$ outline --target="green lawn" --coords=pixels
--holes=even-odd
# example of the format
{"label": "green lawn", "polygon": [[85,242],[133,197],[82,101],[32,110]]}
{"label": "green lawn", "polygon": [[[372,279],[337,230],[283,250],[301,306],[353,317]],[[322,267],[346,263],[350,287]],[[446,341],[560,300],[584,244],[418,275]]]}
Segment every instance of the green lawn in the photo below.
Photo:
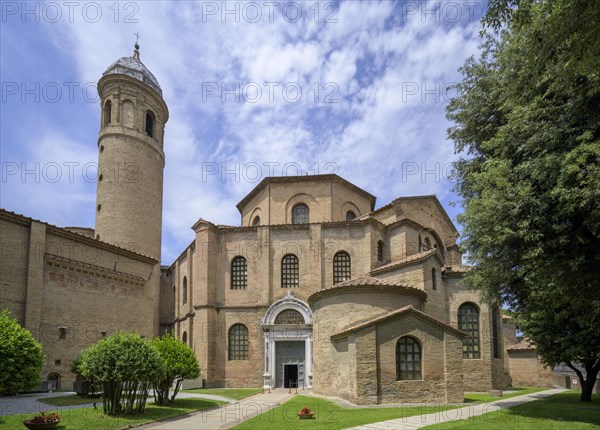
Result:
{"label": "green lawn", "polygon": [[[380,421],[448,410],[456,408],[456,406],[446,406],[378,408],[356,408],[350,409],[344,408],[330,401],[318,398],[299,395],[272,410],[234,427],[235,430],[261,429],[278,430],[301,429],[328,430],[336,430]],[[299,420],[296,413],[305,406],[315,412],[315,417],[311,420]]]}
{"label": "green lawn", "polygon": [[262,392],[262,388],[214,388],[212,389],[201,389],[183,390],[187,393],[206,394],[217,395],[235,400],[239,400],[261,392]]}
{"label": "green lawn", "polygon": [[600,395],[594,395],[592,403],[579,402],[580,393],[575,391],[569,391],[549,397],[501,411],[494,412],[467,420],[456,421],[452,423],[435,425],[426,427],[427,429],[446,430],[444,429],[488,430],[495,428],[506,430],[577,430],[598,429],[600,425]]}
{"label": "green lawn", "polygon": [[465,397],[465,403],[477,402],[480,403],[485,403],[517,396],[533,393],[546,390],[548,388],[528,387],[523,387],[521,388],[513,388],[509,389],[516,392],[510,393],[506,393],[501,397],[493,397],[486,393],[466,393],[464,397]]}
{"label": "green lawn", "polygon": [[[173,405],[163,407],[150,404],[146,405],[146,411],[143,415],[121,416],[114,417],[103,415],[101,406],[96,410],[92,408],[67,409],[57,411],[62,418],[60,426],[56,429],[63,430],[117,430],[150,422],[217,406],[225,402],[195,398],[188,398],[186,399],[177,399]],[[21,415],[0,416],[0,430],[12,430],[25,428],[22,423],[23,420],[33,417],[36,414],[19,414]]]}
{"label": "green lawn", "polygon": [[95,402],[100,403],[100,395],[93,397],[84,397],[76,395],[67,395],[67,396],[40,398],[39,401],[46,404],[54,406],[66,406],[87,404],[91,404]]}

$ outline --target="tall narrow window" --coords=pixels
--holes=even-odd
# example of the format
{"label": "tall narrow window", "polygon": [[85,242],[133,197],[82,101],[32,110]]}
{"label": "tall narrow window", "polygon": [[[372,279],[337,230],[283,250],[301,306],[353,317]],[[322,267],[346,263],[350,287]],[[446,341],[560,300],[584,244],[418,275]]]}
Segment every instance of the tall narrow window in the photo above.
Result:
{"label": "tall narrow window", "polygon": [[187,332],[184,331],[182,335],[182,337],[181,341],[185,344],[187,344]]}
{"label": "tall narrow window", "polygon": [[66,339],[67,337],[67,328],[65,327],[59,327],[59,339]]}
{"label": "tall narrow window", "polygon": [[379,262],[383,261],[384,257],[384,245],[383,241],[379,240],[377,246],[377,257]]}
{"label": "tall narrow window", "polygon": [[107,100],[104,106],[103,115],[103,125],[104,127],[108,126],[111,122],[111,118],[112,104],[110,100]]}
{"label": "tall narrow window", "polygon": [[347,211],[346,216],[346,221],[351,221],[356,218],[356,216],[355,212],[351,211]]}
{"label": "tall narrow window", "polygon": [[459,307],[458,314],[458,321],[459,329],[467,333],[467,337],[463,339],[463,358],[468,359],[476,359],[480,358],[479,320],[479,310],[473,303],[464,303]]}
{"label": "tall narrow window", "polygon": [[154,137],[155,116],[154,115],[151,111],[147,111],[146,114],[146,121],[145,128],[146,134],[150,137]]}
{"label": "tall narrow window", "polygon": [[294,206],[292,210],[292,224],[298,224],[309,223],[309,207],[305,204],[299,204]]}
{"label": "tall narrow window", "polygon": [[183,278],[182,295],[182,303],[185,304],[187,303],[187,278],[185,277]]}
{"label": "tall narrow window", "polygon": [[231,266],[231,289],[245,289],[247,286],[247,261],[244,257],[240,257],[233,258]]}
{"label": "tall narrow window", "polygon": [[252,224],[254,226],[260,226],[260,218],[258,215],[254,217]]}
{"label": "tall narrow window", "polygon": [[289,254],[283,257],[281,265],[282,288],[294,288],[299,287],[299,264],[298,259],[294,254]]}
{"label": "tall narrow window", "polygon": [[230,328],[229,335],[229,360],[248,360],[248,348],[249,344],[248,335],[248,331],[247,327],[242,324],[235,324]]}
{"label": "tall narrow window", "polygon": [[492,306],[492,326],[493,358],[500,358],[500,339],[498,327],[498,320],[500,319],[498,306]]}
{"label": "tall narrow window", "polygon": [[351,260],[349,254],[344,251],[340,251],[335,254],[333,260],[333,284],[335,284],[351,279]]}
{"label": "tall narrow window", "polygon": [[406,336],[399,339],[396,345],[396,380],[422,380],[421,363],[421,348],[419,342],[413,337]]}
{"label": "tall narrow window", "polygon": [[433,268],[431,269],[432,283],[432,288],[433,290],[437,290],[437,276],[435,268]]}

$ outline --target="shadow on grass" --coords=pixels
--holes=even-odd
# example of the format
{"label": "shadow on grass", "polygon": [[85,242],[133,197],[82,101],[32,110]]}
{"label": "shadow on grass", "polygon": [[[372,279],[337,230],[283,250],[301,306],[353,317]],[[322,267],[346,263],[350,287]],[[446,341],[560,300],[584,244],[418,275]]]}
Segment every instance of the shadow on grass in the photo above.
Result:
{"label": "shadow on grass", "polygon": [[[557,394],[553,396],[544,398],[534,402],[516,406],[503,412],[512,421],[532,425],[539,421],[550,420],[557,422],[562,428],[577,429],[577,424],[600,426],[600,395],[594,395],[592,402],[587,403],[579,401],[580,393],[576,391],[570,391]],[[534,394],[533,397],[541,397]]]}

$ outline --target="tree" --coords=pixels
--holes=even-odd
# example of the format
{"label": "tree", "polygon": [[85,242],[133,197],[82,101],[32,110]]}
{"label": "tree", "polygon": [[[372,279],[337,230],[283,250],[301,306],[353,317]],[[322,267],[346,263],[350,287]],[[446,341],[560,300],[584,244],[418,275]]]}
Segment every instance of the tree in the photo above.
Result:
{"label": "tree", "polygon": [[[184,379],[193,379],[198,377],[201,372],[197,359],[192,349],[184,343],[169,334],[154,339],[152,343],[165,363],[165,371],[164,376],[161,380],[154,383],[155,400],[157,404],[165,405],[173,402],[180,389]],[[169,398],[169,391],[175,382],[173,394]]]}
{"label": "tree", "polygon": [[94,396],[95,393],[94,388],[95,380],[93,376],[85,377],[82,373],[82,357],[81,355],[75,359],[72,363],[70,369],[72,373],[79,375],[83,377],[88,397],[89,396]]}
{"label": "tree", "polygon": [[9,311],[5,309],[0,312],[0,395],[12,395],[35,388],[41,383],[41,373],[43,362],[42,345],[37,342],[29,331],[19,325],[16,319],[12,318]]}
{"label": "tree", "polygon": [[102,383],[103,389],[103,412],[112,415],[120,413],[130,414],[134,412],[143,412],[151,384],[163,377],[164,373],[164,364],[157,351],[148,340],[141,338],[138,334],[128,333],[124,334],[116,333],[108,338],[103,339],[83,352],[80,367],[81,375],[87,378],[94,378]]}
{"label": "tree", "polygon": [[[600,369],[600,243],[600,90],[600,3],[581,0],[493,0],[483,24],[496,32],[485,34],[480,59],[469,58],[462,69],[463,81],[457,85],[458,95],[450,101],[447,112],[454,124],[448,131],[461,158],[454,165],[455,190],[462,199],[464,212],[459,219],[464,226],[462,246],[473,269],[464,277],[467,284],[481,291],[490,303],[501,299],[514,311],[518,325],[534,342],[543,361],[551,367],[564,361],[577,372],[582,388],[581,401],[590,401],[593,386]],[[575,368],[574,363],[581,363],[586,370],[585,376]]]}

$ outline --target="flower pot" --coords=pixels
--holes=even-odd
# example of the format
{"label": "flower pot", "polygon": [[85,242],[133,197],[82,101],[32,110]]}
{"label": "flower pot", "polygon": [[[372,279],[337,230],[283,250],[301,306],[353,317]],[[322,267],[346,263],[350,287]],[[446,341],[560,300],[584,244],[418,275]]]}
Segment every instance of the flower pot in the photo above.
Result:
{"label": "flower pot", "polygon": [[300,420],[301,419],[312,419],[314,417],[314,413],[307,414],[303,414],[299,413],[297,414]]}
{"label": "flower pot", "polygon": [[30,420],[26,420],[22,422],[28,429],[33,430],[42,430],[53,429],[57,427],[60,423],[60,420],[55,422],[47,423],[31,423]]}

